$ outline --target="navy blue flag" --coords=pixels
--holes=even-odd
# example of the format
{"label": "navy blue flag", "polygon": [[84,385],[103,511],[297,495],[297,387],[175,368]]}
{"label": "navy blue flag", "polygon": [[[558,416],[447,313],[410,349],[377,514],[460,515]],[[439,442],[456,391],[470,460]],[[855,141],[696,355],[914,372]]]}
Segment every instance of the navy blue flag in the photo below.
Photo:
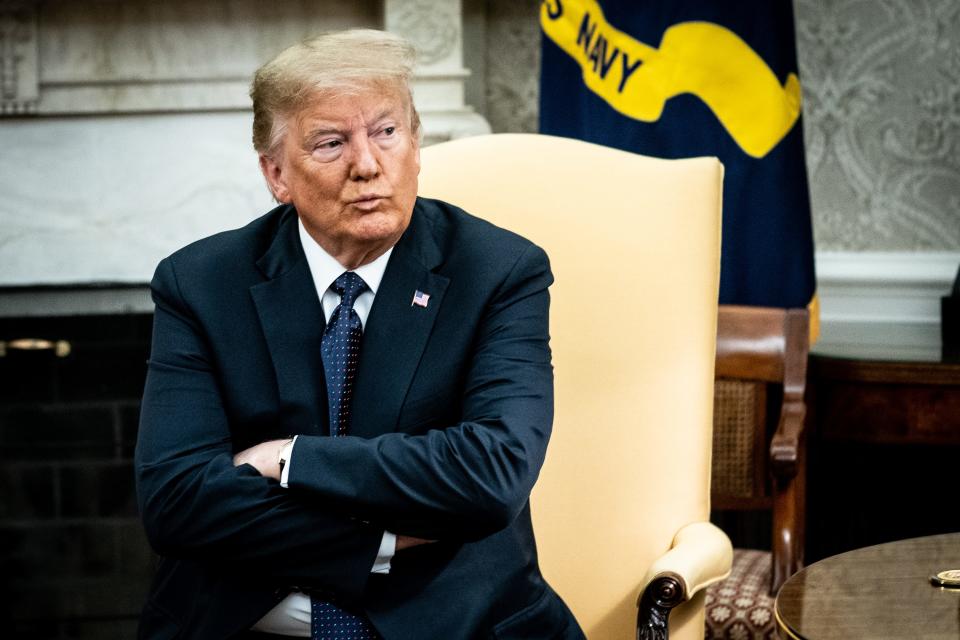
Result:
{"label": "navy blue flag", "polygon": [[714,155],[725,164],[720,303],[783,307],[806,307],[815,293],[812,232],[800,113],[801,100],[791,0],[742,0],[734,3],[709,0],[543,0],[541,5],[542,51],[540,126],[541,133],[577,138],[650,156],[673,158]]}

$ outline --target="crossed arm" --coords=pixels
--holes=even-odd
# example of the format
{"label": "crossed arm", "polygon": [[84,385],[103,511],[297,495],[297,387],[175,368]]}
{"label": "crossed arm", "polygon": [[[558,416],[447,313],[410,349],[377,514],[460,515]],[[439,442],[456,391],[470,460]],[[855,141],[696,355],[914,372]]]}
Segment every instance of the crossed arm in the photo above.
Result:
{"label": "crossed arm", "polygon": [[[264,442],[244,450],[234,456],[234,465],[239,466],[245,464],[251,465],[263,476],[280,482],[283,470],[280,464],[280,459],[288,460],[292,446],[291,439],[280,439]],[[399,552],[409,548],[437,541],[405,535],[396,535],[395,551]]]}
{"label": "crossed arm", "polygon": [[542,463],[552,419],[552,382],[547,325],[549,270],[543,251],[532,247],[520,259],[489,302],[475,344],[463,397],[463,421],[447,428],[418,435],[390,433],[372,439],[301,436],[294,451],[289,492],[278,486],[277,450],[284,441],[268,441],[234,455],[230,425],[207,335],[180,290],[172,262],[161,263],[154,282],[156,308],[154,341],[142,411],[140,440],[137,452],[138,492],[147,535],[159,553],[236,566],[240,562],[281,583],[323,586],[356,596],[362,589],[385,528],[399,533],[398,550],[422,540],[467,540],[480,538],[508,526],[524,506]]}

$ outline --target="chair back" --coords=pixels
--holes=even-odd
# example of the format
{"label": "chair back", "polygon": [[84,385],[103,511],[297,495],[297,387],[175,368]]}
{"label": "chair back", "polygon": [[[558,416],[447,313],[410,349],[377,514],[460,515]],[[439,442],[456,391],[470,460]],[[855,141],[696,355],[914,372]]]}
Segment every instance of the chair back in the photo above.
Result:
{"label": "chair back", "polygon": [[[638,596],[645,573],[653,561],[669,549],[676,532],[688,523],[708,520],[714,365],[719,267],[722,166],[715,158],[672,160],[655,159],[574,140],[537,135],[499,134],[458,140],[422,149],[421,195],[443,199],[532,240],[548,252],[556,281],[551,288],[551,342],[555,372],[556,407],[554,430],[543,470],[531,500],[541,568],[547,580],[564,598],[591,639],[635,638]],[[702,594],[670,615],[671,638],[703,638]]]}

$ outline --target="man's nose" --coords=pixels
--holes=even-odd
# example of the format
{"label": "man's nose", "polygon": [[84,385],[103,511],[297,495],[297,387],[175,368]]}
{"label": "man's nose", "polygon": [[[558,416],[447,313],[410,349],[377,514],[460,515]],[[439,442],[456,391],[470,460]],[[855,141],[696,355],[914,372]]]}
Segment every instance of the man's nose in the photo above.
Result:
{"label": "man's nose", "polygon": [[380,171],[378,151],[370,139],[366,136],[360,136],[355,139],[353,147],[353,155],[350,168],[351,172],[351,179],[356,180],[368,180],[377,176]]}

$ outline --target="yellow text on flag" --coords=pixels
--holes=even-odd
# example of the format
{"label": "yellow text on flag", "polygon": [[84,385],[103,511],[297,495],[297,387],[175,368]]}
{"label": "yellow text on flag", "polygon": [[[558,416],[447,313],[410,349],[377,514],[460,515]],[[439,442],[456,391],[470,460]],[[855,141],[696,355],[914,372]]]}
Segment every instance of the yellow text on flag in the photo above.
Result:
{"label": "yellow text on flag", "polygon": [[659,48],[652,47],[616,29],[607,22],[597,0],[542,0],[540,21],[544,33],[579,64],[586,86],[624,116],[646,122],[658,121],[667,100],[681,94],[689,93],[703,101],[742,150],[752,157],[762,158],[774,148],[794,126],[800,114],[801,92],[798,77],[791,72],[782,86],[769,66],[746,42],[730,29],[710,22],[682,22],[665,29]]}

